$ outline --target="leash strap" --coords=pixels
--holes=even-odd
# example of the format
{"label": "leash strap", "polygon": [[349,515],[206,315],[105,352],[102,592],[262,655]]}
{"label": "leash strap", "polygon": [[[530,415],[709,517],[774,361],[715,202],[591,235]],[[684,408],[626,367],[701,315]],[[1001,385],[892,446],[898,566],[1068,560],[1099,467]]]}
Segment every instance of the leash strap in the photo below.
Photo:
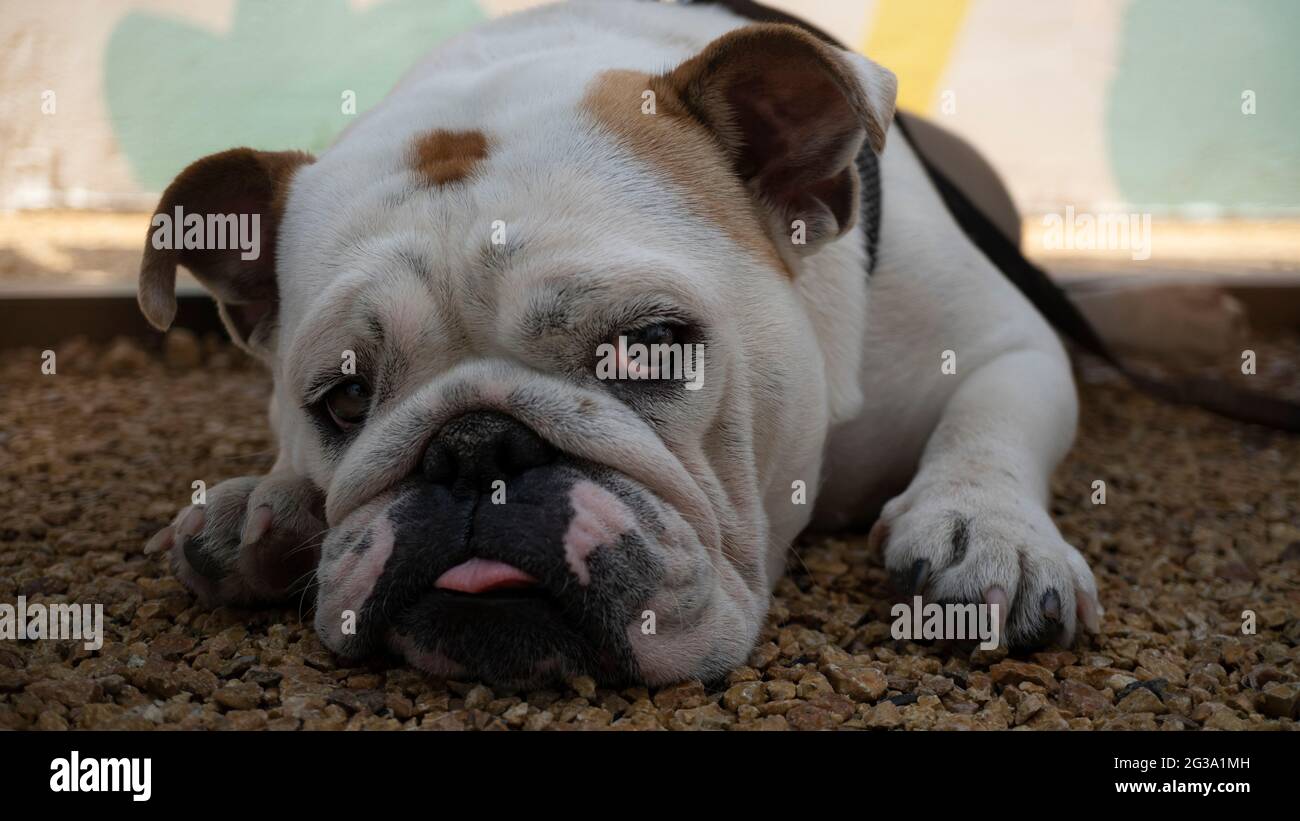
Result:
{"label": "leash strap", "polygon": [[[1114,353],[1066,294],[1043,270],[1024,257],[1018,246],[1006,237],[976,205],[920,152],[916,151],[928,175],[961,228],[986,257],[1024,294],[1054,327],[1080,348],[1098,357],[1116,369],[1137,388],[1155,397],[1174,403],[1198,406],[1228,418],[1293,432],[1300,432],[1300,404],[1259,392],[1237,387],[1220,380],[1197,378],[1167,382],[1149,377],[1135,370]],[[895,118],[895,125],[914,147],[907,130],[907,114]]]}

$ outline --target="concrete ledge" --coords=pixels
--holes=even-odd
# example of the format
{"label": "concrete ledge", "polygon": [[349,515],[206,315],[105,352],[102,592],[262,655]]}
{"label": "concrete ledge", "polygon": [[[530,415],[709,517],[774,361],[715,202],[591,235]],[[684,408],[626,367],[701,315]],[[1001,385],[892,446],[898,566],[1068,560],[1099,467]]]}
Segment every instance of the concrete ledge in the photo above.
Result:
{"label": "concrete ledge", "polygon": [[[92,293],[70,289],[52,291],[0,292],[0,314],[6,318],[0,325],[0,348],[33,347],[44,349],[76,336],[83,336],[93,341],[105,341],[117,336],[128,336],[138,339],[147,347],[161,346],[164,335],[148,324],[139,310],[134,293],[105,293],[104,289],[94,289]],[[181,293],[177,297],[178,307],[174,327],[184,327],[201,336],[210,332],[225,333],[213,300],[205,295]]]}

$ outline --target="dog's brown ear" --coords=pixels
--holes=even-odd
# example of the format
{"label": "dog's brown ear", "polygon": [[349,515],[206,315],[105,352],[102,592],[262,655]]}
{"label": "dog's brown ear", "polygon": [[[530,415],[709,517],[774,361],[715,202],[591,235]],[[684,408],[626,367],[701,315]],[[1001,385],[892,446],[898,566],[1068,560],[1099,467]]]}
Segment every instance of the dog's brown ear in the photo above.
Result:
{"label": "dog's brown ear", "polygon": [[185,168],[166,189],[152,219],[144,251],[138,287],[138,303],[149,322],[160,330],[168,329],[176,313],[175,282],[177,264],[184,265],[216,297],[223,320],[234,341],[257,354],[267,350],[277,311],[278,291],[275,268],[276,240],[289,185],[295,170],[315,158],[302,152],[268,152],[237,148],[204,157]]}
{"label": "dog's brown ear", "polygon": [[805,252],[850,230],[857,217],[859,181],[854,160],[865,141],[880,153],[894,109],[897,82],[891,72],[859,56],[836,48],[797,27],[780,24],[758,24],[734,30],[713,41],[700,53],[659,79],[692,115],[712,131],[753,196],[772,214],[775,229],[788,235],[794,220],[803,220],[806,232]]}

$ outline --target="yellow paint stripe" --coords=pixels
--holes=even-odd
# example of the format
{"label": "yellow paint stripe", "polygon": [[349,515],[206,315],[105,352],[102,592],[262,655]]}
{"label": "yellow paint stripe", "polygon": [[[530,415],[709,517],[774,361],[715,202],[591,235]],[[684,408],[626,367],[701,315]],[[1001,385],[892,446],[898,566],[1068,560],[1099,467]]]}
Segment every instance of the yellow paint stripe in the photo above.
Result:
{"label": "yellow paint stripe", "polygon": [[922,113],[930,111],[969,4],[969,0],[878,0],[875,19],[864,46],[864,54],[894,72],[899,78],[898,106]]}

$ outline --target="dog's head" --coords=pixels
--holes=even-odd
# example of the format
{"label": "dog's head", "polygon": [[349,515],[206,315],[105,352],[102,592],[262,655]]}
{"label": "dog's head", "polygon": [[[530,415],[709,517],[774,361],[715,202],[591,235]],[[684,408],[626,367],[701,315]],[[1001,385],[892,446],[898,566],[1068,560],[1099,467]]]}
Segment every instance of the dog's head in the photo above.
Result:
{"label": "dog's head", "polygon": [[[859,198],[854,158],[865,143],[879,151],[893,107],[893,76],[790,26],[758,25],[731,31],[666,74],[572,67],[572,76],[493,75],[455,88],[409,87],[358,122],[323,157],[237,149],[198,160],[165,191],[158,214],[260,214],[263,253],[146,247],[139,301],[152,324],[165,329],[174,315],[174,267],[183,263],[213,292],[234,339],[268,363],[276,379],[272,414],[284,461],[325,490],[329,530],[317,574],[316,626],[326,645],[349,656],[387,646],[429,672],[517,683],[579,672],[652,683],[723,673],[745,659],[753,644],[789,542],[806,523],[818,483],[824,433],[837,408],[853,403],[857,340],[845,327],[816,327],[852,286],[801,282],[805,261],[822,249],[860,259],[861,251],[828,248],[854,225]],[[678,345],[680,373],[658,372],[630,344]],[[824,305],[810,310],[808,291],[819,287]]]}

